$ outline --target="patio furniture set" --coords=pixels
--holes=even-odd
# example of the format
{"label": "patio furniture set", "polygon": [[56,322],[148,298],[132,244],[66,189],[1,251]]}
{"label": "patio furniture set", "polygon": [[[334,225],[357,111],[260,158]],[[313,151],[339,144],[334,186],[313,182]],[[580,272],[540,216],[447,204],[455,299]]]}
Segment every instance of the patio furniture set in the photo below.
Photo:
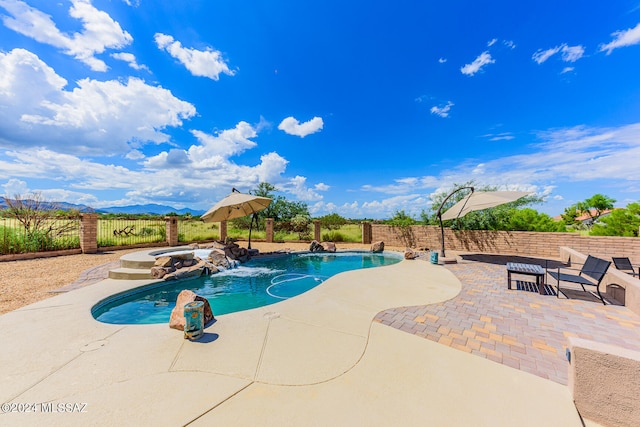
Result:
{"label": "patio furniture set", "polygon": [[[600,291],[599,286],[612,262],[589,255],[580,270],[572,269],[565,267],[559,267],[555,270],[544,268],[539,265],[533,264],[509,262],[506,266],[507,274],[508,289],[512,289],[512,274],[532,276],[535,278],[535,285],[541,295],[545,295],[548,293],[553,293],[553,289],[545,286],[545,277],[548,273],[556,282],[555,293],[558,299],[561,293],[568,298],[566,291],[562,289],[561,284],[576,284],[581,286],[584,292],[588,292],[598,298],[602,303],[606,305],[605,299]],[[640,277],[640,268],[634,267],[628,257],[614,257],[612,259],[617,269],[623,271],[627,272],[635,277]],[[585,286],[595,287],[595,292],[586,290]]]}

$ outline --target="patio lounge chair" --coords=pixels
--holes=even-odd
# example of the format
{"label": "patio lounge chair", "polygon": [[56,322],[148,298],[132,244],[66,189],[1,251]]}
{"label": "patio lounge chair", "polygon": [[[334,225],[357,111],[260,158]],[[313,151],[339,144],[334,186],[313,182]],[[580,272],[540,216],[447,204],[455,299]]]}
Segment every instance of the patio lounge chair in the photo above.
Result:
{"label": "patio lounge chair", "polygon": [[596,286],[597,295],[601,302],[606,305],[603,297],[600,292],[599,287],[600,283],[602,280],[611,263],[610,261],[603,260],[589,255],[587,259],[578,274],[572,274],[563,272],[562,270],[569,270],[566,268],[559,267],[557,272],[555,271],[548,271],[548,274],[557,281],[557,297],[559,298],[561,291],[566,298],[567,296],[560,288],[560,283],[563,282],[575,283],[581,285],[583,290],[586,292],[585,286]]}
{"label": "patio lounge chair", "polygon": [[633,265],[628,257],[613,257],[612,259],[615,265],[616,269],[630,274],[635,277],[638,277],[640,274],[640,268],[638,268],[637,274]]}

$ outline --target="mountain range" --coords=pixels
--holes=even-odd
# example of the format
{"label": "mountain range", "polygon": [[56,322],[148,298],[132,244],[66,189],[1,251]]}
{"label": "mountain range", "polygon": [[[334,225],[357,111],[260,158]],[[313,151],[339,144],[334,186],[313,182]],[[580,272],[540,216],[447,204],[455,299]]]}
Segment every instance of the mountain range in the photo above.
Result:
{"label": "mountain range", "polygon": [[[178,209],[166,205],[152,204],[107,207],[98,209],[95,209],[85,205],[62,202],[40,202],[40,207],[44,209],[75,210],[85,213],[89,212],[104,213],[129,214],[141,214],[164,215],[171,213],[175,213],[179,215],[190,214],[194,216],[204,215],[204,211],[193,210],[188,208]],[[0,197],[0,209],[4,209],[8,207],[4,199]],[[30,200],[23,201],[28,204]]]}
{"label": "mountain range", "polygon": [[179,215],[190,214],[194,216],[199,216],[205,213],[205,211],[194,210],[189,208],[177,209],[167,205],[151,204],[145,204],[143,205],[137,205],[110,207],[96,209],[95,212],[102,213],[115,213],[138,214],[144,214],[165,215],[171,213],[176,213]]}

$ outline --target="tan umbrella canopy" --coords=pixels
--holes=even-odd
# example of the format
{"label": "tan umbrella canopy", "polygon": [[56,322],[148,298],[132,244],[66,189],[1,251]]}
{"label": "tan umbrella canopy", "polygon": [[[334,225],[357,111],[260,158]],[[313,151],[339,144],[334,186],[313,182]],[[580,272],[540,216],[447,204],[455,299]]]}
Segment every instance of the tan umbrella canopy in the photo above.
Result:
{"label": "tan umbrella canopy", "polygon": [[449,220],[461,217],[472,211],[482,210],[515,201],[527,195],[531,194],[530,192],[514,191],[497,191],[485,192],[480,191],[474,192],[465,197],[449,209],[441,216],[442,220]]}
{"label": "tan umbrella canopy", "polygon": [[[474,187],[463,187],[457,189],[448,195],[442,203],[436,215],[439,217],[441,230],[442,256],[445,257],[444,233],[443,220],[449,220],[458,218],[463,216],[470,212],[487,209],[515,201],[532,193],[529,192],[515,191],[499,191],[481,192],[483,191],[474,192]],[[466,196],[450,208],[443,214],[441,210],[448,199],[457,192],[465,189],[472,190],[470,194]]]}
{"label": "tan umbrella canopy", "polygon": [[205,222],[219,222],[250,215],[253,215],[251,222],[249,234],[248,248],[251,249],[251,245],[250,241],[253,222],[255,218],[256,213],[263,210],[269,206],[272,200],[268,198],[241,193],[237,189],[233,188],[231,193],[217,203],[200,218]]}

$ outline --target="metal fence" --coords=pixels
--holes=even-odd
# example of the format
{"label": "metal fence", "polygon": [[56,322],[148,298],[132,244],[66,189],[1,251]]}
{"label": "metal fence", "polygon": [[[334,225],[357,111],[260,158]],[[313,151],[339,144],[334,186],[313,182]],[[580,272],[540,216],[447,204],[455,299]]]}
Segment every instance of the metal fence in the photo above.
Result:
{"label": "metal fence", "polygon": [[186,243],[220,240],[219,223],[205,223],[198,219],[192,219],[184,220],[182,219],[178,221],[178,241],[181,243]]}
{"label": "metal fence", "polygon": [[137,218],[116,217],[114,218],[99,218],[97,222],[97,247],[125,246],[151,243],[166,242],[166,221],[162,218],[141,219]]}
{"label": "metal fence", "polygon": [[25,253],[74,249],[80,248],[80,218],[76,216],[61,216],[35,215],[28,218],[17,218],[0,215],[0,255],[19,254]]}

